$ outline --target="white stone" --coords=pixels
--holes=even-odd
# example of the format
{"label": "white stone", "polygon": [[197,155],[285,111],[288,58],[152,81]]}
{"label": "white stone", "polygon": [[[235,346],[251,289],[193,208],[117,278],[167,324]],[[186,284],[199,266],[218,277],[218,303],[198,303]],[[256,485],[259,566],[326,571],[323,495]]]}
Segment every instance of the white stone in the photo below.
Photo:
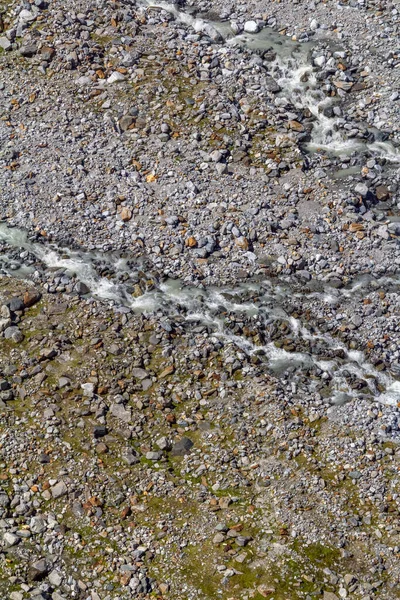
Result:
{"label": "white stone", "polygon": [[12,45],[10,41],[7,37],[3,36],[1,36],[0,39],[0,48],[3,48],[1,49],[6,50],[10,49],[11,45]]}
{"label": "white stone", "polygon": [[244,25],[244,30],[245,32],[254,34],[258,32],[259,31],[259,27],[257,23],[254,21],[246,21]]}
{"label": "white stone", "polygon": [[314,60],[314,64],[319,67],[323,67],[325,65],[326,61],[325,56],[322,55],[317,57]]}
{"label": "white stone", "polygon": [[108,83],[110,84],[123,81],[127,78],[123,75],[124,74],[117,72],[119,71],[115,71],[108,77],[107,82]]}

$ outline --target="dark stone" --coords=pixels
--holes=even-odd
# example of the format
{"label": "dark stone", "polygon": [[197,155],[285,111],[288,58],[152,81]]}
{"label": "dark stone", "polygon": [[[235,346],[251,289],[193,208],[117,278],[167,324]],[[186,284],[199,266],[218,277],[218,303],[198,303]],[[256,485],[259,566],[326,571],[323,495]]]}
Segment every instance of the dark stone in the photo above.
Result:
{"label": "dark stone", "polygon": [[93,430],[93,437],[97,439],[105,436],[108,432],[107,427],[102,425],[98,425],[100,426],[95,426]]}
{"label": "dark stone", "polygon": [[50,462],[50,456],[44,453],[40,453],[38,457],[38,462],[41,464],[46,464]]}
{"label": "dark stone", "polygon": [[41,293],[33,289],[29,290],[27,290],[24,295],[23,300],[25,308],[28,308],[32,306],[38,302],[41,298],[42,297]]}
{"label": "dark stone", "polygon": [[18,297],[15,297],[10,300],[9,305],[9,309],[13,312],[21,311],[25,308],[24,303],[22,299]]}
{"label": "dark stone", "polygon": [[193,443],[189,438],[184,437],[179,441],[175,444],[173,446],[171,452],[172,455],[177,456],[183,456],[189,453],[194,444]]}
{"label": "dark stone", "polygon": [[75,286],[75,291],[81,296],[85,295],[91,292],[89,288],[86,284],[82,282],[78,282]]}
{"label": "dark stone", "polygon": [[20,55],[26,57],[30,57],[34,56],[37,52],[37,48],[36,45],[30,44],[29,45],[25,45],[20,48]]}

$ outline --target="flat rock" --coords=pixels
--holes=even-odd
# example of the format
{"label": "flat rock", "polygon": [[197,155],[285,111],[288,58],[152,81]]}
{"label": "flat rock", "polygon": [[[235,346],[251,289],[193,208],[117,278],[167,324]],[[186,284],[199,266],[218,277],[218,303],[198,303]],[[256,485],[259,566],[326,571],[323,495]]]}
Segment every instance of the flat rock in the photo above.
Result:
{"label": "flat rock", "polygon": [[175,456],[183,456],[189,453],[194,444],[193,443],[189,438],[185,437],[184,437],[172,446],[171,454]]}

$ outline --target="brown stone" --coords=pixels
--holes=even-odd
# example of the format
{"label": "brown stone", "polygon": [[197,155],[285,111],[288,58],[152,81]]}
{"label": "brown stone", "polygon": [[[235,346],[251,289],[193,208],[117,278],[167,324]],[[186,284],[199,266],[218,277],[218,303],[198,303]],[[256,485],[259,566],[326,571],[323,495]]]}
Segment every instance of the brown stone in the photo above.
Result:
{"label": "brown stone", "polygon": [[352,82],[338,81],[333,81],[333,83],[335,86],[336,87],[343,90],[347,92],[351,90],[354,84]]}
{"label": "brown stone", "polygon": [[126,207],[123,207],[121,211],[121,218],[123,222],[127,222],[131,220],[132,216],[132,212],[130,208]]}
{"label": "brown stone", "polygon": [[96,447],[96,453],[99,454],[104,454],[108,452],[108,448],[106,444],[101,442],[102,443],[97,444]]}
{"label": "brown stone", "polygon": [[41,298],[41,293],[35,290],[31,289],[32,290],[27,290],[24,294],[23,300],[24,304],[25,307],[28,308],[32,306],[38,302]]}
{"label": "brown stone", "polygon": [[249,246],[249,242],[248,241],[245,237],[241,236],[235,240],[235,244],[240,248],[244,250],[248,250]]}
{"label": "brown stone", "polygon": [[352,233],[361,231],[364,229],[364,225],[361,223],[351,223],[349,227],[349,231]]}
{"label": "brown stone", "polygon": [[197,245],[197,240],[195,238],[191,236],[186,241],[186,246],[190,248],[195,248]]}
{"label": "brown stone", "polygon": [[51,47],[47,46],[43,46],[40,51],[41,57],[44,61],[45,60],[49,62],[53,59],[56,53],[55,49]]}
{"label": "brown stone", "polygon": [[390,191],[389,190],[386,186],[382,185],[376,187],[375,194],[376,196],[379,201],[383,201],[388,199],[390,195]]}
{"label": "brown stone", "polygon": [[304,126],[299,122],[295,120],[290,120],[288,123],[289,130],[290,129],[299,132],[303,132],[304,130]]}
{"label": "brown stone", "polygon": [[175,369],[174,365],[169,365],[169,366],[165,368],[159,376],[160,379],[165,377],[169,375],[174,373]]}

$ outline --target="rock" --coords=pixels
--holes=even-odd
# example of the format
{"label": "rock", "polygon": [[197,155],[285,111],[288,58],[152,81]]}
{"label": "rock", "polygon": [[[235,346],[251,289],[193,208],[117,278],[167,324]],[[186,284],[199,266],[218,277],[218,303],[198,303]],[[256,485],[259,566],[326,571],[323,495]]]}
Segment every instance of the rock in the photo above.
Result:
{"label": "rock", "polygon": [[12,44],[8,38],[4,36],[1,36],[0,39],[0,48],[6,51],[6,50],[10,50],[12,46]]}
{"label": "rock", "polygon": [[93,437],[96,439],[98,439],[107,435],[108,431],[107,427],[103,425],[98,425],[100,426],[95,426],[93,430]]}
{"label": "rock", "polygon": [[47,526],[45,517],[42,515],[35,515],[37,516],[32,517],[30,521],[30,529],[32,533],[38,534],[42,533],[46,530]]}
{"label": "rock", "polygon": [[215,168],[218,174],[221,175],[228,173],[228,168],[227,164],[223,163],[220,162],[215,165]]}
{"label": "rock", "polygon": [[183,437],[183,438],[172,446],[171,454],[175,456],[183,456],[189,453],[194,444],[193,443],[189,438]]}
{"label": "rock", "polygon": [[246,21],[244,25],[244,30],[246,33],[250,33],[253,34],[258,33],[259,29],[257,22],[253,21]]}
{"label": "rock", "polygon": [[35,21],[36,17],[34,13],[29,10],[25,9],[21,10],[18,16],[19,21],[26,23]]}
{"label": "rock", "polygon": [[51,493],[53,498],[56,499],[62,497],[67,494],[68,490],[66,485],[64,481],[60,481],[51,488]]}
{"label": "rock", "polygon": [[61,574],[57,570],[53,570],[49,575],[48,577],[49,581],[52,586],[58,587],[61,585],[63,578]]}
{"label": "rock", "polygon": [[7,319],[0,319],[0,333],[3,333],[11,324],[11,319],[9,318],[5,318]]}
{"label": "rock", "polygon": [[16,343],[20,343],[24,340],[24,336],[17,326],[10,326],[5,329],[4,334],[5,339],[11,340]]}
{"label": "rock", "polygon": [[36,290],[30,289],[32,290],[27,290],[24,295],[24,302],[25,308],[29,308],[38,302],[42,298],[42,294]]}
{"label": "rock", "polygon": [[2,305],[0,308],[0,317],[3,319],[7,320],[11,318],[11,313],[10,308],[6,305]]}
{"label": "rock", "polygon": [[137,379],[142,380],[147,378],[149,374],[148,373],[147,371],[141,368],[133,368],[132,371],[132,376]]}
{"label": "rock", "polygon": [[376,234],[380,237],[386,240],[389,239],[389,235],[387,226],[385,225],[381,225],[383,226],[378,227],[376,231]]}
{"label": "rock", "polygon": [[90,398],[93,398],[94,394],[95,394],[96,386],[94,383],[91,382],[81,383],[81,388],[83,391],[83,396]]}
{"label": "rock", "polygon": [[14,534],[10,532],[6,532],[3,537],[3,540],[6,546],[7,547],[11,547],[17,545],[20,540],[20,538]]}
{"label": "rock", "polygon": [[125,408],[123,404],[117,404],[113,403],[110,407],[110,414],[111,414],[115,417],[126,423],[130,423],[132,418],[132,412],[130,407]]}
{"label": "rock", "polygon": [[304,130],[304,126],[300,123],[298,121],[292,120],[288,122],[288,128],[298,132],[303,132]]}
{"label": "rock", "polygon": [[165,437],[162,437],[157,440],[156,439],[156,444],[160,449],[161,450],[169,450],[171,447],[169,440]]}
{"label": "rock", "polygon": [[156,461],[160,460],[162,457],[162,452],[152,451],[146,453],[146,458],[147,460]]}
{"label": "rock", "polygon": [[7,494],[6,492],[0,490],[0,509],[8,507],[10,504],[10,499]]}
{"label": "rock", "polygon": [[11,299],[9,303],[9,307],[10,311],[14,312],[23,311],[25,307],[24,303],[22,299],[18,297],[15,297]]}
{"label": "rock", "polygon": [[388,199],[390,195],[390,191],[389,190],[386,186],[382,185],[376,187],[375,192],[376,198],[380,201],[384,201]]}
{"label": "rock", "polygon": [[[326,59],[324,55],[323,55],[316,57],[314,60],[314,64],[319,67],[321,68],[325,65],[326,61]],[[342,82],[337,82],[340,83]]]}
{"label": "rock", "polygon": [[40,55],[41,59],[46,61],[49,62],[53,59],[56,53],[55,49],[51,47],[47,46],[43,46],[40,50]]}
{"label": "rock", "polygon": [[340,81],[333,81],[333,84],[338,88],[346,92],[350,91],[352,88],[354,84],[351,82],[342,81],[338,80]]}
{"label": "rock", "polygon": [[132,210],[127,207],[123,207],[121,213],[121,218],[123,222],[127,222],[131,220],[132,218]]}
{"label": "rock", "polygon": [[366,198],[369,193],[369,189],[367,185],[363,183],[359,183],[355,188],[355,193],[362,196],[364,198]]}
{"label": "rock", "polygon": [[195,237],[191,236],[185,240],[185,245],[190,248],[194,248],[197,247],[197,241]]}
{"label": "rock", "polygon": [[104,454],[108,452],[108,446],[103,442],[99,442],[101,443],[96,444],[95,450],[97,454]]}
{"label": "rock", "polygon": [[268,91],[275,94],[281,92],[282,90],[281,86],[279,85],[275,79],[271,77],[267,77],[266,79],[266,83],[265,84]]}
{"label": "rock", "polygon": [[323,600],[339,600],[338,596],[332,592],[324,591]]}
{"label": "rock", "polygon": [[125,449],[122,453],[122,459],[130,466],[136,464],[141,461],[133,449],[129,447]]}
{"label": "rock", "polygon": [[37,53],[37,46],[32,44],[28,44],[30,45],[22,45],[19,51],[20,55],[24,57],[29,57],[29,58],[33,56]]}
{"label": "rock", "polygon": [[159,586],[160,593],[163,595],[167,594],[169,591],[170,587],[168,583],[160,583]]}
{"label": "rock", "polygon": [[122,74],[117,71],[115,71],[108,77],[107,82],[107,83],[112,84],[120,82],[127,80],[126,79],[125,75]]}
{"label": "rock", "polygon": [[47,575],[48,571],[48,564],[45,558],[36,561],[31,564],[28,571],[28,576],[29,580],[34,581],[39,581]]}
{"label": "rock", "polygon": [[124,115],[119,121],[119,125],[122,131],[126,131],[133,125],[135,120],[134,119],[131,115]]}
{"label": "rock", "polygon": [[75,286],[75,291],[81,296],[85,295],[90,293],[90,289],[85,283],[78,281]]}

